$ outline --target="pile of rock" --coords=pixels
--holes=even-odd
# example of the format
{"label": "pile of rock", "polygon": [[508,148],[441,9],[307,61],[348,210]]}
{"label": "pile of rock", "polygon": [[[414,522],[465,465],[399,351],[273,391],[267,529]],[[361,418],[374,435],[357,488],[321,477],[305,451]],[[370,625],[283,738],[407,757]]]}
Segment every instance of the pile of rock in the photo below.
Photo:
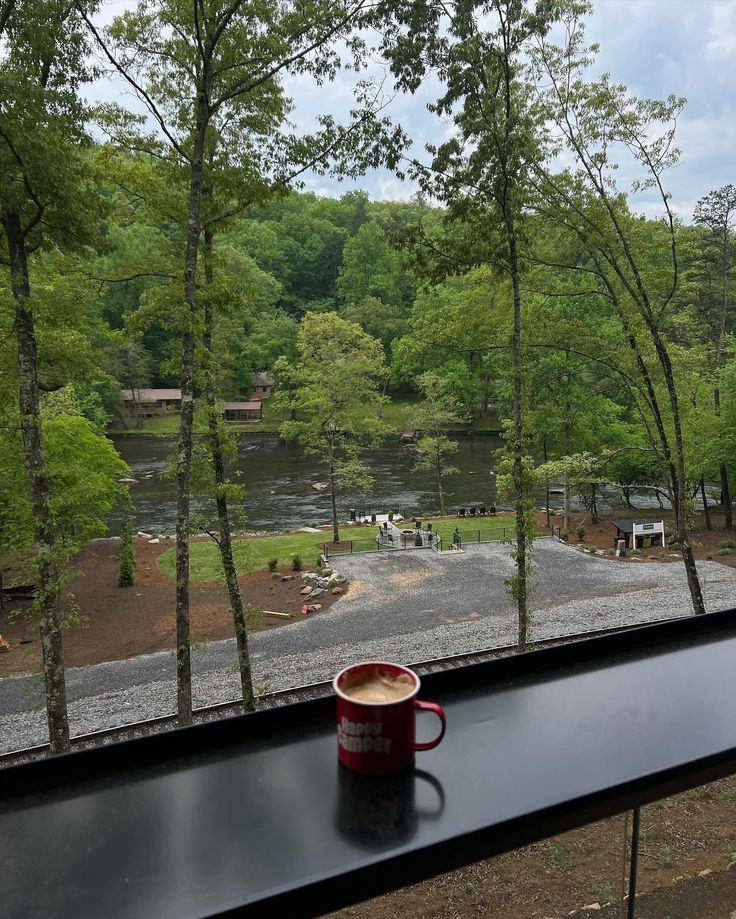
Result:
{"label": "pile of rock", "polygon": [[343,592],[343,586],[348,579],[342,574],[329,568],[326,568],[319,572],[309,571],[302,573],[301,577],[304,584],[301,594],[306,598],[308,598],[310,602],[324,595],[328,590],[334,594],[339,594]]}

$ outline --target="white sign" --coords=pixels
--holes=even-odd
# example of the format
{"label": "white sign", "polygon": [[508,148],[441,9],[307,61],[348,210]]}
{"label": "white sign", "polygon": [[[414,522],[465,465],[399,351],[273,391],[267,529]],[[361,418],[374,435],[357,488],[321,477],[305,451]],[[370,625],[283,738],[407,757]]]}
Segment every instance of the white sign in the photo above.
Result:
{"label": "white sign", "polygon": [[635,547],[637,543],[637,537],[644,536],[650,537],[657,536],[661,536],[661,545],[665,548],[665,534],[663,521],[640,524],[633,523],[633,542]]}

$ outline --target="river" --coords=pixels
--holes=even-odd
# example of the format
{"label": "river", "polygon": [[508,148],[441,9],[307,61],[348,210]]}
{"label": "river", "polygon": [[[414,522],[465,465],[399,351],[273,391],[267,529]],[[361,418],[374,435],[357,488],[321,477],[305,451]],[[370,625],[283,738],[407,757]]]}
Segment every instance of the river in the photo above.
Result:
{"label": "river", "polygon": [[[245,512],[248,522],[235,528],[255,532],[283,531],[330,521],[330,492],[314,490],[313,485],[327,480],[326,466],[316,457],[307,455],[294,443],[287,443],[274,434],[245,434],[240,435],[237,461],[228,473],[240,472],[238,481],[246,486]],[[440,513],[432,472],[415,470],[411,446],[394,436],[386,439],[380,447],[366,452],[364,459],[375,480],[373,495],[363,496],[346,493],[338,496],[339,519],[348,520],[351,507],[377,513],[394,510],[406,516],[425,516]],[[174,534],[176,519],[176,485],[174,479],[164,476],[168,459],[175,451],[175,439],[154,436],[112,436],[113,443],[132,470],[130,492],[135,508],[135,526],[146,532]],[[453,513],[460,507],[497,504],[493,468],[493,452],[501,446],[501,438],[494,434],[456,434],[459,449],[449,462],[460,471],[444,480],[447,512]],[[215,521],[214,501],[193,495],[191,512]],[[604,487],[600,508],[622,506],[618,490]],[[635,504],[641,508],[658,507],[654,497],[638,495]],[[117,510],[108,519],[111,534],[118,533],[122,512]],[[544,506],[544,489],[538,489],[535,496],[538,506]],[[562,500],[561,494],[552,494],[551,506],[560,507]],[[573,508],[580,507],[573,495]]]}
{"label": "river", "polygon": [[[240,435],[237,461],[229,472],[241,472],[239,481],[246,486],[245,511],[248,531],[271,531],[292,529],[330,521],[330,492],[314,490],[313,483],[326,482],[326,466],[316,457],[306,455],[295,443],[287,443],[274,434],[246,434]],[[387,438],[380,447],[367,452],[364,457],[376,483],[371,496],[340,494],[338,506],[341,519],[347,520],[351,506],[377,512],[394,509],[406,516],[438,513],[438,503],[431,472],[413,470],[412,449],[397,436]],[[167,459],[174,451],[175,439],[141,435],[112,437],[118,451],[131,468],[135,484],[130,484],[130,494],[136,508],[135,527],[147,532],[174,533],[176,517],[176,485],[174,480],[166,477]],[[460,472],[445,480],[448,509],[481,504],[492,505],[495,499],[494,477],[491,473],[493,451],[502,444],[496,435],[469,434],[458,436],[459,449],[450,461]],[[211,500],[193,496],[192,510],[214,520],[214,506]],[[110,515],[110,531],[118,532],[120,512]]]}

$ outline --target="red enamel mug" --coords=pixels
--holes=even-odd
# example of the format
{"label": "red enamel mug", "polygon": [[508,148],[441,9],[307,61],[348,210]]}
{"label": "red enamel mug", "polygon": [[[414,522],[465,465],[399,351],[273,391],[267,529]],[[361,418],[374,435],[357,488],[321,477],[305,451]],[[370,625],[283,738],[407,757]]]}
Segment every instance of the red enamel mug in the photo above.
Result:
{"label": "red enamel mug", "polygon": [[[362,662],[343,669],[334,679],[333,685],[337,698],[337,725],[338,757],[341,764],[354,772],[370,775],[384,775],[398,772],[413,765],[416,751],[430,750],[438,745],[444,737],[446,726],[445,712],[438,704],[417,700],[421,684],[418,676],[409,669],[398,664],[385,662]],[[376,702],[358,701],[348,693],[372,677],[392,682],[399,678],[399,685],[406,685],[406,694],[392,701]],[[439,735],[429,742],[416,743],[415,720],[417,710],[434,712],[442,722]]]}

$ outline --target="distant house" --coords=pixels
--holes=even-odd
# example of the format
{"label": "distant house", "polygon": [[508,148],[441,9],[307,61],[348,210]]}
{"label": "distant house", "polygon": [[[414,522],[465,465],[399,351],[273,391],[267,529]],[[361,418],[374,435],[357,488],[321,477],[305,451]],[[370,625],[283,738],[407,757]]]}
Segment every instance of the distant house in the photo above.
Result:
{"label": "distant house", "polygon": [[272,376],[268,373],[264,371],[262,372],[255,372],[251,374],[251,385],[254,392],[253,396],[260,399],[269,398],[273,395],[274,387],[274,381]]}
{"label": "distant house", "polygon": [[168,412],[175,411],[180,411],[182,402],[181,389],[158,389],[140,388],[133,390],[121,390],[121,397],[127,409],[141,416],[150,416],[163,415]]}
{"label": "distant house", "polygon": [[256,400],[251,401],[235,402],[226,402],[223,406],[223,414],[225,421],[232,422],[256,422],[262,420],[262,407],[260,401]]}

